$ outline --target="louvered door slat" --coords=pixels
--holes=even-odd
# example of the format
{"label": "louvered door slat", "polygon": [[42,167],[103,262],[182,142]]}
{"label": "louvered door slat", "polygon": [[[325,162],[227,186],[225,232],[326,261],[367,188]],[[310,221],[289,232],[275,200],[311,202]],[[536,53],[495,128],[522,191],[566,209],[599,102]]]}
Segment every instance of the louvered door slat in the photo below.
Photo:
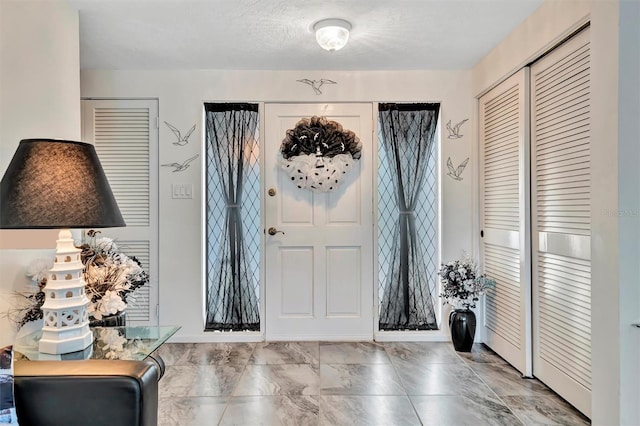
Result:
{"label": "louvered door slat", "polygon": [[[484,134],[486,138],[490,138],[499,141],[504,139],[510,135],[517,135],[517,127],[514,126],[512,121],[517,118],[518,113],[517,108],[517,102],[512,104],[506,104],[503,106],[506,110],[505,115],[498,120],[487,123]],[[508,108],[513,108],[513,110],[509,110]]]}
{"label": "louvered door slat", "polygon": [[542,153],[555,150],[559,147],[567,147],[579,145],[583,144],[588,143],[589,139],[589,129],[585,128],[583,132],[574,133],[573,135],[569,136],[565,136],[553,138],[548,138],[545,140],[538,140],[538,144],[537,146],[538,152]]}
{"label": "louvered door slat", "polygon": [[552,105],[556,105],[560,102],[564,103],[569,100],[575,99],[578,94],[588,90],[589,80],[588,68],[575,75],[570,75],[560,79],[551,87],[546,90],[537,92],[539,101],[536,106],[536,112],[540,109],[547,109]]}
{"label": "louvered door slat", "polygon": [[497,281],[496,288],[488,292],[485,298],[485,316],[483,331],[485,343],[527,376],[531,374],[530,355],[530,327],[526,310],[530,300],[530,281],[528,267],[529,248],[525,243],[528,239],[528,220],[525,216],[527,199],[528,149],[526,133],[527,88],[526,83],[527,71],[523,70],[496,87],[480,99],[480,126],[481,224],[484,236],[481,245],[481,261],[485,273]]}
{"label": "louvered door slat", "polygon": [[588,29],[562,45],[531,66],[532,203],[534,262],[533,272],[534,294],[534,374],[584,413],[590,416],[591,402],[591,278],[590,253],[591,215],[590,106],[590,61]]}
{"label": "louvered door slat", "polygon": [[[135,321],[149,321],[151,309],[150,304],[150,286],[142,286],[134,291],[127,299],[127,319]],[[150,259],[150,245],[148,241],[136,241],[118,240],[117,243],[128,255],[134,255],[141,263],[144,270],[149,271]]]}
{"label": "louvered door slat", "polygon": [[[540,323],[541,331],[546,334],[548,339],[559,340],[561,346],[575,347],[577,350],[564,351],[567,352],[572,352],[571,360],[581,360],[585,365],[589,365],[590,361],[589,357],[585,355],[590,349],[589,328],[581,329],[569,327],[563,327],[564,322],[564,318],[555,310],[546,317],[542,319]],[[554,350],[557,348],[546,348],[545,349]],[[557,323],[562,323],[559,327]]]}
{"label": "louvered door slat", "polygon": [[485,245],[485,272],[502,284],[489,292],[486,298],[485,310],[486,314],[486,325],[491,331],[517,349],[521,348],[520,330],[521,326],[520,317],[520,298],[518,256],[517,250],[509,250],[511,256],[506,259],[497,256],[491,257],[495,252],[506,251],[502,249]]}
{"label": "louvered door slat", "polygon": [[135,193],[131,193],[123,190],[122,186],[114,183],[122,181],[125,187],[131,185],[130,177],[135,176],[136,180],[135,186],[138,191],[148,194],[149,190],[150,169],[149,160],[149,110],[144,108],[117,109],[109,108],[94,108],[94,143],[104,169],[109,180],[114,182],[113,189],[115,197],[126,223],[131,226],[149,226],[149,196],[140,197]]}
{"label": "louvered door slat", "polygon": [[565,309],[562,303],[553,301],[555,302],[545,302],[545,311],[549,316],[540,319],[541,323],[550,322],[556,330],[565,330],[565,334],[570,334],[578,336],[581,336],[583,343],[587,342],[588,344],[590,333],[590,326],[591,324],[590,317],[584,314],[577,314],[575,318],[580,322],[580,325],[576,327],[564,324],[565,316]]}

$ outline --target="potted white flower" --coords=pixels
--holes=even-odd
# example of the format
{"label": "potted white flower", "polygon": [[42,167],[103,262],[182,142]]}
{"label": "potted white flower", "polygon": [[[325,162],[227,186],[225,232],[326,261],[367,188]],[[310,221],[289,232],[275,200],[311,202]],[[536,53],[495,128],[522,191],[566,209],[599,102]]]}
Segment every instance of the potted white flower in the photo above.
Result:
{"label": "potted white flower", "polygon": [[443,303],[447,303],[453,307],[449,320],[452,340],[456,351],[469,352],[473,344],[476,326],[475,314],[471,309],[475,308],[480,296],[484,294],[488,288],[492,288],[496,285],[495,281],[483,274],[479,274],[475,261],[464,255],[462,259],[451,261],[442,265],[439,274],[442,286],[442,291],[440,295],[443,299]]}

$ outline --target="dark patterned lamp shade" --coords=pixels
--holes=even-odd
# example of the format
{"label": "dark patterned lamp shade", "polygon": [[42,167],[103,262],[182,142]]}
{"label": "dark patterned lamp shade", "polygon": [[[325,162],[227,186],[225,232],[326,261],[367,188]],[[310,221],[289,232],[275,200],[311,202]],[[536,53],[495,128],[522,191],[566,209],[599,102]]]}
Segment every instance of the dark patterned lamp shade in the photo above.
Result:
{"label": "dark patterned lamp shade", "polygon": [[81,228],[123,227],[125,224],[93,145],[87,143],[61,140],[43,139],[26,139],[21,141],[17,150],[0,184],[0,228],[5,229]]}

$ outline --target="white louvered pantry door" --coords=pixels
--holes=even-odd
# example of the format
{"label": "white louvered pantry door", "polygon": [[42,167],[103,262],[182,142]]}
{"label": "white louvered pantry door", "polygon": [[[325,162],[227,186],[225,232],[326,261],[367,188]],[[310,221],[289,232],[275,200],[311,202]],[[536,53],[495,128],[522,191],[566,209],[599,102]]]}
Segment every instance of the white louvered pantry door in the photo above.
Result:
{"label": "white louvered pantry door", "polygon": [[574,37],[531,66],[532,208],[534,347],[534,375],[545,383],[589,417],[591,410],[591,308],[590,215],[591,211],[590,180],[590,62],[589,33],[587,29]]}
{"label": "white louvered pantry door", "polygon": [[497,283],[495,290],[490,290],[485,299],[485,315],[481,330],[484,342],[526,376],[531,376],[531,313],[529,207],[529,166],[528,119],[528,69],[523,69],[484,95],[479,99],[480,147],[480,190],[481,262],[487,275],[495,279]]}
{"label": "white louvered pantry door", "polygon": [[156,325],[158,321],[157,311],[158,295],[158,170],[157,162],[158,136],[157,126],[158,106],[157,100],[90,100],[82,100],[82,125],[83,140],[94,144],[98,155],[127,226],[123,228],[110,228],[101,230],[103,235],[114,239],[126,254],[136,256],[150,276],[150,285],[141,287],[129,296],[127,311],[127,322],[137,325]]}

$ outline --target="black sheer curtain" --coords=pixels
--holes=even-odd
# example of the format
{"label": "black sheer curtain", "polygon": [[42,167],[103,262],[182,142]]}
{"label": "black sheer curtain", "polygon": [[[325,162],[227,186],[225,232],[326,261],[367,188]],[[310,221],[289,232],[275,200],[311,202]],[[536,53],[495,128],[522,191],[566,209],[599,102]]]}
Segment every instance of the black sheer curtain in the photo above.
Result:
{"label": "black sheer curtain", "polygon": [[[219,217],[221,234],[218,241],[218,253],[214,255],[207,269],[207,308],[206,329],[215,330],[258,330],[260,325],[258,299],[256,288],[249,264],[243,231],[242,213],[243,191],[249,158],[256,140],[258,116],[258,104],[207,104],[205,105],[206,119],[206,137],[208,164],[212,163],[226,206],[224,217]],[[207,185],[213,184],[208,180]]]}
{"label": "black sheer curtain", "polygon": [[440,104],[379,104],[379,122],[382,145],[385,151],[393,181],[398,211],[398,216],[393,235],[394,239],[388,277],[384,287],[379,324],[381,330],[426,329],[438,329],[435,313],[433,293],[435,286],[430,285],[437,277],[427,277],[425,262],[416,230],[415,208],[424,184],[429,161],[435,152],[436,130]]}

